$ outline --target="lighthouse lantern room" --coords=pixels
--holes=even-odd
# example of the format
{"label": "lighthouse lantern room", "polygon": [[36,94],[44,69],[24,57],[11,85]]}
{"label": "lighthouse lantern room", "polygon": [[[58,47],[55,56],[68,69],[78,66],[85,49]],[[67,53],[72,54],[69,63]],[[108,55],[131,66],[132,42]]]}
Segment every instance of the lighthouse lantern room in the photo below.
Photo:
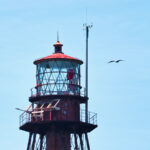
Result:
{"label": "lighthouse lantern room", "polygon": [[88,102],[88,97],[82,92],[81,81],[80,66],[84,63],[80,60],[66,55],[62,52],[62,45],[58,40],[54,46],[54,53],[46,57],[35,60],[34,63],[36,66],[36,86],[31,89],[31,96],[28,98],[31,103],[28,109],[23,112],[20,116],[20,129],[29,132],[29,138],[27,146],[27,150],[86,150],[90,150],[90,147],[88,137],[88,133],[97,127],[97,114],[95,113],[88,112],[88,116],[86,116],[87,112],[85,112],[85,109],[81,109],[81,105],[85,106]]}

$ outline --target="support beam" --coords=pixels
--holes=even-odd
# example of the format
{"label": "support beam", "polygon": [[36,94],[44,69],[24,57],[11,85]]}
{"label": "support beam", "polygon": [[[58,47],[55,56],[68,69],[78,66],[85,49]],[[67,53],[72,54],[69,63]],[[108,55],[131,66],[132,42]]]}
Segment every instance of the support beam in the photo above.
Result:
{"label": "support beam", "polygon": [[90,150],[90,147],[88,137],[87,133],[85,133],[85,137],[87,145],[88,150]]}
{"label": "support beam", "polygon": [[35,146],[36,138],[36,134],[34,132],[33,139],[32,146],[32,150],[34,150]]}
{"label": "support beam", "polygon": [[76,133],[74,133],[75,145],[75,150],[79,150],[78,149],[77,137]]}
{"label": "support beam", "polygon": [[81,149],[82,150],[83,150],[83,143],[82,134],[79,134],[80,141]]}
{"label": "support beam", "polygon": [[46,134],[46,150],[71,150],[70,143],[70,133],[65,131],[63,131],[53,128],[53,129],[48,131]]}
{"label": "support beam", "polygon": [[45,136],[41,135],[40,136],[40,150],[42,150],[43,146],[43,137]]}
{"label": "support beam", "polygon": [[32,136],[32,133],[29,133],[29,137],[27,149],[28,150],[30,149],[31,140]]}

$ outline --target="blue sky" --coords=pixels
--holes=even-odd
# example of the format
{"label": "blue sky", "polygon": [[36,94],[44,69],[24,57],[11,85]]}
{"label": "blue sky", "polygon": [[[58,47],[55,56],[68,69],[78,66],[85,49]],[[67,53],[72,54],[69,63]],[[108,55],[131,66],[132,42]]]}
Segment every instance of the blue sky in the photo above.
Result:
{"label": "blue sky", "polygon": [[[1,137],[1,149],[7,150],[11,148],[14,150],[26,149],[28,134],[18,129],[19,125],[19,116],[20,112],[16,111],[15,107],[24,108],[29,105],[28,98],[30,95],[30,88],[35,87],[35,67],[32,61],[40,57],[46,56],[53,53],[53,45],[56,41],[56,36],[58,29],[60,34],[60,42],[64,44],[63,51],[68,55],[80,58],[84,61],[85,55],[85,31],[83,31],[83,24],[86,20],[85,12],[87,8],[87,23],[93,23],[93,27],[90,31],[89,50],[89,98],[90,96],[89,107],[90,111],[98,112],[98,128],[89,134],[90,142],[92,150],[131,150],[150,150],[150,100],[149,88],[150,80],[150,64],[149,60],[150,56],[150,28],[150,12],[149,8],[150,4],[149,0],[96,0],[92,1],[88,0],[57,0],[53,1],[47,0],[20,0],[0,0],[0,60],[1,76],[0,80],[1,102],[1,113],[0,117],[1,121],[0,127]],[[106,64],[110,59],[124,59],[125,61],[118,64]],[[84,86],[84,64],[82,67],[82,83]]]}

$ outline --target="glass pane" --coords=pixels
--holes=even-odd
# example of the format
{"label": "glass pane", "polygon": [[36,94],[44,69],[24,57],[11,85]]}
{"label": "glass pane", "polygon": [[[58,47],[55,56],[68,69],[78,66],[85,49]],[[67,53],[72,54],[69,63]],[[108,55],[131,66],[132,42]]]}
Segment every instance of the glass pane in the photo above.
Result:
{"label": "glass pane", "polygon": [[54,94],[54,95],[59,94],[72,94],[79,95],[80,93],[80,87],[79,83],[80,73],[80,65],[75,62],[62,60],[64,61],[53,61],[41,62],[41,63],[37,65],[37,83],[36,87],[37,91],[37,94],[41,95],[45,95]]}

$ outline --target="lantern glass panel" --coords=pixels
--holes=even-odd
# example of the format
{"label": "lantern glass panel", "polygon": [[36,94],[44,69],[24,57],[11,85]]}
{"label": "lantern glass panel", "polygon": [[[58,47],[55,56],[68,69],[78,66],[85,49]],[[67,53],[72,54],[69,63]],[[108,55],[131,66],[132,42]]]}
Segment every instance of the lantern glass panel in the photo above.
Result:
{"label": "lantern glass panel", "polygon": [[42,62],[37,65],[37,72],[36,79],[37,83],[36,87],[37,91],[37,94],[42,95],[68,95],[72,94],[76,95],[80,95],[80,64],[70,61],[64,61],[66,60],[60,61],[56,60],[54,61],[50,61]]}

